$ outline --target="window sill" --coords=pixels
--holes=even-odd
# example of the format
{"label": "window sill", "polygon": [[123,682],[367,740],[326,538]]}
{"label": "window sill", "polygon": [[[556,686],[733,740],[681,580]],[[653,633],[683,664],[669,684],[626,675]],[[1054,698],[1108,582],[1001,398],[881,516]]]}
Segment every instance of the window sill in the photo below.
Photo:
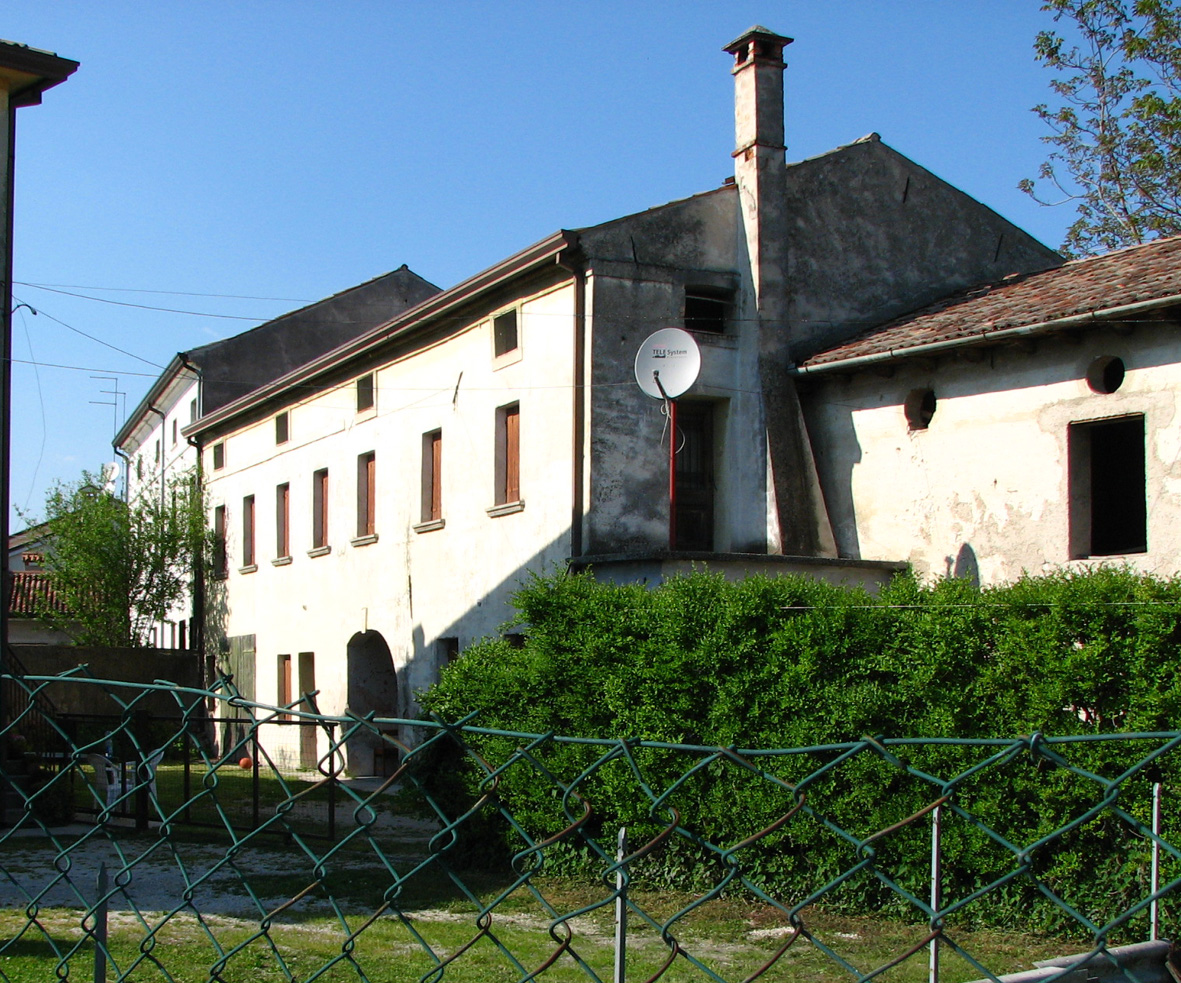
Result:
{"label": "window sill", "polygon": [[375,533],[356,537],[350,540],[351,547],[363,547],[377,542],[379,537]]}
{"label": "window sill", "polygon": [[271,560],[272,565],[277,567],[282,566],[289,565],[293,562],[293,558],[289,555],[278,557]]}
{"label": "window sill", "polygon": [[245,575],[253,573],[258,570],[258,564],[249,564],[239,568],[237,573]]}
{"label": "window sill", "polygon": [[424,521],[412,527],[415,532],[419,534],[425,533],[442,529],[445,527],[445,520],[441,519]]}
{"label": "window sill", "polygon": [[525,507],[525,500],[519,500],[500,504],[486,509],[486,513],[491,517],[498,517],[523,511]]}
{"label": "window sill", "polygon": [[494,355],[492,366],[493,371],[521,362],[523,358],[523,352],[519,345],[515,348],[511,349],[499,355]]}
{"label": "window sill", "polygon": [[331,551],[331,546],[329,545],[318,547],[308,551],[307,555],[312,558],[328,555]]}

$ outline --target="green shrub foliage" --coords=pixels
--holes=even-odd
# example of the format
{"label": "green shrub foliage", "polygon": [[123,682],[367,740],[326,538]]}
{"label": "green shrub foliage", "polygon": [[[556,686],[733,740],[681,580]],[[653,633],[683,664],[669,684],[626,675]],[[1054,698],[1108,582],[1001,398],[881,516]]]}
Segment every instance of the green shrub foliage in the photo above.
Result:
{"label": "green shrub foliage", "polygon": [[[796,576],[735,581],[698,573],[653,588],[599,584],[588,575],[535,577],[514,597],[525,645],[494,639],[471,646],[419,700],[428,713],[453,722],[469,716],[480,728],[722,747],[812,749],[759,761],[783,782],[797,783],[837,755],[823,746],[872,736],[979,738],[1167,731],[1181,727],[1181,584],[1113,567],[1083,573],[1065,572],[986,589],[954,578],[926,584],[901,575],[877,596]],[[531,767],[508,767],[483,811],[486,819],[499,804],[511,812],[521,829],[482,821],[480,851],[514,851],[559,832],[587,801],[594,806],[585,828],[609,844],[619,823],[627,824],[633,844],[649,839],[676,818],[714,845],[731,846],[780,818],[796,801],[784,788],[720,761],[691,775],[656,812],[637,790],[635,770],[621,759],[583,779],[566,800]],[[1032,853],[1032,869],[1049,889],[1101,925],[1147,894],[1148,845],[1105,813]],[[957,786],[953,802],[1017,846],[1035,843],[1102,799],[1100,787],[1025,751]],[[899,822],[933,801],[939,793],[876,754],[862,754],[807,785],[808,806],[858,840]],[[817,818],[799,816],[743,853],[744,868],[792,904],[856,865],[866,855]],[[929,871],[929,824],[924,820],[874,842],[874,865],[825,896],[824,903],[853,910],[912,909],[880,874],[924,899]],[[1016,867],[1014,856],[972,824],[949,813],[944,831],[945,899],[964,897]],[[971,920],[1063,929],[1070,920],[1029,878],[1016,878],[969,910]],[[649,883],[685,887],[715,883],[721,867],[716,850],[675,836],[632,872]],[[1138,763],[1152,746],[1096,742],[1072,748],[1070,762],[1109,779]],[[928,744],[908,764],[941,779],[954,778],[998,749]],[[489,785],[457,745],[449,762],[435,758],[437,787],[451,789],[456,807],[469,807]],[[694,760],[674,749],[642,748],[632,754],[646,784],[659,795],[676,784]],[[568,785],[603,752],[601,747],[548,743],[536,762]],[[1119,805],[1146,822],[1152,780],[1173,778],[1169,762],[1138,771],[1119,788]],[[499,765],[523,747],[520,739],[488,735],[476,750]],[[559,867],[589,862],[573,847],[551,850],[545,863]]]}

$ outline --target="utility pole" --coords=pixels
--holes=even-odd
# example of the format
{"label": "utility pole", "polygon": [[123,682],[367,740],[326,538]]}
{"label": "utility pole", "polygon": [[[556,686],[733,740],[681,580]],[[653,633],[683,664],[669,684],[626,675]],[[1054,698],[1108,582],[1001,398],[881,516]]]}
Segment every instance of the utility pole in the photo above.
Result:
{"label": "utility pole", "polygon": [[[0,41],[0,214],[0,347],[0,509],[0,533],[5,549],[0,607],[0,657],[8,651],[8,612],[10,581],[8,558],[11,461],[10,457],[12,376],[11,371],[14,171],[15,153],[15,122],[17,109],[40,104],[43,92],[67,79],[79,67],[77,62],[59,57],[55,54],[12,42]],[[4,719],[4,707],[0,701],[0,726]]]}

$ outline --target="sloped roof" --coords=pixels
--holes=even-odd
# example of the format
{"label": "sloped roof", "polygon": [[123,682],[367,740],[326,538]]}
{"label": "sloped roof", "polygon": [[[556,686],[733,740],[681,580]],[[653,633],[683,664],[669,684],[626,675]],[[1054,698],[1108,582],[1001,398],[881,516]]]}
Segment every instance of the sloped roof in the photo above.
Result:
{"label": "sloped roof", "polygon": [[62,599],[58,597],[54,589],[52,575],[44,571],[15,571],[10,574],[8,609],[10,617],[23,618],[31,618],[36,616],[38,602],[43,599],[48,599],[54,610],[63,614],[67,613],[67,609]]}
{"label": "sloped roof", "polygon": [[920,354],[923,350],[991,341],[1006,332],[1048,330],[1118,316],[1122,309],[1181,301],[1181,235],[1134,246],[1100,256],[1072,261],[1056,268],[1032,274],[1011,276],[957,293],[920,310],[875,327],[838,346],[816,353],[801,362],[799,368],[805,372],[860,360]]}

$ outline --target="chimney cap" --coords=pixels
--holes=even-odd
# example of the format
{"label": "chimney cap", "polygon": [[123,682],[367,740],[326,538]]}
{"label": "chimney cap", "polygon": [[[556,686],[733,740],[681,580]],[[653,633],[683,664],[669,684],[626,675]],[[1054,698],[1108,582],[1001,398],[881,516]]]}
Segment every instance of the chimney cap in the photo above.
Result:
{"label": "chimney cap", "polygon": [[744,48],[749,41],[753,39],[772,42],[781,48],[793,42],[793,38],[779,35],[763,26],[756,24],[742,34],[723,48],[723,50],[735,55]]}

